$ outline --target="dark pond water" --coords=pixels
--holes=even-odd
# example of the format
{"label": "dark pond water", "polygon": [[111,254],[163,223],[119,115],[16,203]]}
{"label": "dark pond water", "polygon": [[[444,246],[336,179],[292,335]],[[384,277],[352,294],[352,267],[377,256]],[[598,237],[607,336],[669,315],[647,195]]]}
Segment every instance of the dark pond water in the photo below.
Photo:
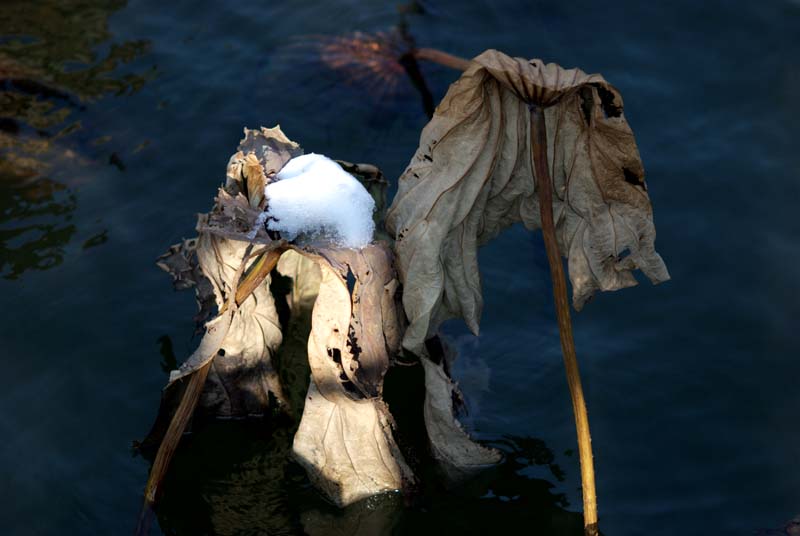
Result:
{"label": "dark pond water", "polygon": [[[418,43],[469,57],[489,47],[601,73],[621,90],[646,168],[658,231],[657,245],[673,275],[672,282],[602,295],[573,319],[594,438],[601,527],[606,535],[784,534],[782,527],[800,511],[800,355],[800,220],[796,214],[800,196],[800,2],[781,0],[762,2],[479,2],[429,1],[423,13],[399,14],[396,4],[357,2],[207,2],[5,0],[0,11],[0,291],[3,372],[0,384],[0,529],[3,534],[130,534],[135,524],[149,463],[131,455],[131,442],[144,436],[155,414],[170,352],[161,351],[168,337],[179,360],[191,352],[194,305],[190,293],[175,294],[153,260],[172,243],[192,235],[196,212],[206,211],[243,127],[279,124],[307,149],[347,160],[376,163],[394,181],[410,158],[426,119],[419,95],[402,76],[394,88],[346,79],[319,66],[305,36],[389,30],[403,19]],[[353,534],[360,522],[362,534],[527,533],[574,534],[581,502],[574,431],[541,239],[514,227],[483,250],[481,260],[486,303],[480,338],[456,323],[445,327],[460,353],[455,372],[469,404],[468,429],[507,452],[508,463],[458,491],[429,490],[418,503],[405,508],[395,497],[376,500],[341,513],[325,504],[286,455],[289,438],[253,423],[219,423],[189,437],[178,454],[153,534]],[[423,71],[435,99],[441,98],[457,73],[426,64]]]}

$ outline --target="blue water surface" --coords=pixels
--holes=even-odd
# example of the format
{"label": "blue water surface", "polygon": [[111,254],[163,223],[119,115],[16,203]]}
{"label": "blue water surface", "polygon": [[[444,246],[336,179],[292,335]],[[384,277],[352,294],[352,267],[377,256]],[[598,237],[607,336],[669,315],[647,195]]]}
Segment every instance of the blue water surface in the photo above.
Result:
{"label": "blue water surface", "polygon": [[[592,428],[601,529],[606,536],[775,534],[800,511],[800,354],[800,220],[796,212],[800,197],[800,3],[793,1],[550,2],[429,0],[419,14],[389,2],[323,2],[89,1],[6,2],[0,9],[0,149],[0,303],[5,319],[0,325],[4,353],[0,393],[0,532],[13,535],[130,534],[135,526],[149,465],[129,447],[150,428],[165,380],[158,338],[169,337],[179,360],[191,353],[194,306],[191,293],[173,293],[168,279],[153,262],[169,245],[194,234],[195,214],[207,210],[244,126],[279,125],[308,151],[380,166],[395,187],[427,120],[419,95],[405,77],[393,89],[351,81],[316,62],[310,36],[386,31],[404,21],[417,43],[469,58],[488,48],[601,73],[620,90],[644,161],[658,234],[656,245],[671,271],[672,281],[601,295],[572,318]],[[481,533],[493,522],[499,532],[527,532],[524,517],[551,498],[560,510],[581,511],[580,477],[570,400],[561,359],[542,238],[515,226],[482,250],[480,260],[486,303],[479,338],[454,321],[444,327],[459,354],[454,371],[470,408],[464,424],[482,441],[505,441],[506,453],[527,452],[513,468],[473,485],[468,508],[431,496],[420,505],[366,505],[380,514],[380,533]],[[275,443],[290,440],[232,423],[218,424],[222,444],[199,438],[178,453],[172,501],[153,524],[153,534],[352,534],[359,523],[324,503]],[[458,73],[426,63],[422,71],[437,102]]]}

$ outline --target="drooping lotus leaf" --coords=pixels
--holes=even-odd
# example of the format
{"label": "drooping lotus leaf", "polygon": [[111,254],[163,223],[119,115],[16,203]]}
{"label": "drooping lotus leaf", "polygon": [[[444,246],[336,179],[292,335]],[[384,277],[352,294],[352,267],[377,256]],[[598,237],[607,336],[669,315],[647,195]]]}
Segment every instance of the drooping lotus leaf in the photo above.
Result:
{"label": "drooping lotus leaf", "polygon": [[540,211],[532,167],[530,128],[530,105],[544,107],[548,143],[547,152],[554,193],[553,208],[559,250],[568,258],[573,305],[579,311],[597,290],[616,290],[637,284],[631,272],[639,268],[654,284],[669,279],[667,269],[654,248],[655,230],[642,166],[634,136],[624,116],[621,94],[601,77],[537,60],[514,59],[492,49],[473,59],[470,67],[451,87],[421,135],[419,147],[399,181],[399,189],[387,215],[387,229],[395,236],[398,267],[404,287],[403,302],[410,323],[403,346],[418,354],[423,353],[423,343],[446,318],[461,317],[477,335],[483,302],[476,249],[513,223],[522,222],[530,231],[540,227]]}
{"label": "drooping lotus leaf", "polygon": [[414,477],[392,435],[392,417],[382,398],[383,378],[389,367],[389,360],[399,349],[402,314],[394,295],[398,287],[390,250],[382,243],[373,243],[361,249],[294,250],[317,261],[321,274],[318,296],[314,305],[308,347],[308,359],[312,376],[304,406],[302,418],[293,442],[293,456],[307,471],[312,481],[337,505],[344,506],[378,493],[405,488]]}

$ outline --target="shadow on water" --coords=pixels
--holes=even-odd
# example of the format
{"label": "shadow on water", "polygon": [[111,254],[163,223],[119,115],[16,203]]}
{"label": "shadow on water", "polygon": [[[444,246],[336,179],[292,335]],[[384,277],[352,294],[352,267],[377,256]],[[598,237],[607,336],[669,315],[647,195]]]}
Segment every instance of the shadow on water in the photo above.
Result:
{"label": "shadow on water", "polygon": [[[504,453],[503,463],[458,486],[446,486],[436,463],[431,459],[422,419],[423,383],[421,366],[393,367],[387,376],[385,396],[402,434],[396,439],[420,481],[419,488],[409,496],[390,494],[370,498],[341,510],[325,501],[310,483],[303,469],[291,459],[291,443],[302,412],[302,394],[307,388],[309,370],[304,352],[308,322],[291,323],[279,355],[287,388],[293,407],[290,416],[226,421],[198,420],[191,434],[184,437],[166,479],[155,511],[160,528],[167,535],[304,534],[315,536],[394,534],[484,534],[520,531],[562,536],[583,534],[582,515],[566,510],[569,506],[565,495],[554,492],[554,482],[565,479],[552,451],[538,438],[508,436],[489,442]],[[161,355],[166,362],[174,359],[168,339],[161,338]],[[545,474],[547,479],[530,477],[530,473]]]}
{"label": "shadow on water", "polygon": [[302,471],[289,465],[288,453],[292,435],[285,429],[270,433],[267,423],[255,420],[245,421],[211,422],[183,440],[164,484],[164,491],[157,508],[158,524],[164,533],[170,535],[239,534],[291,534],[298,521],[292,519],[291,493],[286,484],[299,483],[303,478]]}
{"label": "shadow on water", "polygon": [[[129,95],[139,90],[154,73],[119,73],[119,67],[142,56],[148,49],[147,41],[132,41],[108,44],[112,37],[108,28],[108,17],[126,5],[126,1],[45,0],[36,2],[6,1],[0,14],[0,276],[13,280],[28,270],[43,270],[58,265],[63,259],[65,247],[77,231],[70,219],[77,206],[74,180],[53,178],[55,171],[85,167],[97,160],[97,147],[111,140],[93,131],[91,144],[82,131],[81,115],[92,102],[109,95]],[[101,232],[85,241],[84,248],[100,245],[107,240],[107,233]],[[118,155],[113,152],[108,161],[121,169]]]}
{"label": "shadow on water", "polygon": [[325,502],[310,485],[301,467],[290,460],[292,430],[284,428],[270,432],[270,425],[264,421],[209,422],[184,439],[165,482],[164,493],[157,508],[159,527],[167,535],[242,534],[307,534],[315,536],[392,534],[482,534],[523,532],[556,535],[581,535],[583,531],[581,514],[566,511],[565,496],[552,492],[552,482],[520,474],[531,464],[546,465],[551,463],[552,455],[541,441],[530,438],[509,438],[496,444],[503,449],[506,459],[503,464],[454,489],[447,489],[436,482],[428,482],[414,500],[395,494],[374,497],[341,510]]}

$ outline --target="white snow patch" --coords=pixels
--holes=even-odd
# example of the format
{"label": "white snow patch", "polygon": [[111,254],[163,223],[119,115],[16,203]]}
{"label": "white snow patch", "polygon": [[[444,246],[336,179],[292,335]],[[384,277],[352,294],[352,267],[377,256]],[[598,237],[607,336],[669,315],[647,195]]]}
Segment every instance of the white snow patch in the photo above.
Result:
{"label": "white snow patch", "polygon": [[268,229],[280,232],[283,238],[291,240],[302,234],[327,237],[342,247],[359,248],[371,243],[374,230],[373,213],[375,209],[374,200],[361,183],[332,160],[322,155],[312,153],[291,159],[276,176],[276,181],[266,185]]}

